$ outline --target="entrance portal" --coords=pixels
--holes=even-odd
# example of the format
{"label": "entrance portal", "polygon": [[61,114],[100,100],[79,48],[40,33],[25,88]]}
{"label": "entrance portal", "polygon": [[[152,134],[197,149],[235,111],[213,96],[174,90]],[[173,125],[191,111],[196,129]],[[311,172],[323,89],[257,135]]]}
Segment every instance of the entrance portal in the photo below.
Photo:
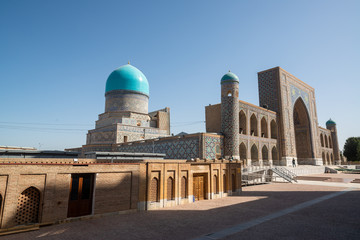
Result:
{"label": "entrance portal", "polygon": [[207,174],[194,174],[193,179],[193,193],[195,200],[203,200],[207,198],[206,193],[206,186]]}
{"label": "entrance portal", "polygon": [[298,160],[298,164],[306,164],[306,160],[313,158],[311,139],[310,122],[309,114],[303,101],[300,97],[295,103],[293,112],[294,126],[295,133],[296,149],[296,153]]}
{"label": "entrance portal", "polygon": [[71,179],[70,191],[70,195],[68,209],[68,217],[75,217],[87,215],[91,214],[92,210],[92,206],[93,184],[93,174],[72,174]]}

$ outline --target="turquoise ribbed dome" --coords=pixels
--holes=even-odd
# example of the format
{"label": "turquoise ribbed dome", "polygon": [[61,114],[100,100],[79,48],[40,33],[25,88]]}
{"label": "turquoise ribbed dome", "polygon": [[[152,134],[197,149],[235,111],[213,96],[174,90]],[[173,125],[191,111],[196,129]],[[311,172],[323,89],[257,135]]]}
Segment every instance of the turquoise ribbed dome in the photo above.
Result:
{"label": "turquoise ribbed dome", "polygon": [[336,123],[330,118],[326,123],[326,125],[336,125]]}
{"label": "turquoise ribbed dome", "polygon": [[238,82],[239,84],[239,78],[233,73],[229,71],[229,72],[224,75],[221,80],[221,83],[226,82]]}
{"label": "turquoise ribbed dome", "polygon": [[120,67],[112,72],[109,76],[106,83],[106,91],[104,92],[108,92],[112,90],[130,90],[140,92],[149,96],[149,84],[147,79],[143,73],[140,70],[133,66],[129,64]]}

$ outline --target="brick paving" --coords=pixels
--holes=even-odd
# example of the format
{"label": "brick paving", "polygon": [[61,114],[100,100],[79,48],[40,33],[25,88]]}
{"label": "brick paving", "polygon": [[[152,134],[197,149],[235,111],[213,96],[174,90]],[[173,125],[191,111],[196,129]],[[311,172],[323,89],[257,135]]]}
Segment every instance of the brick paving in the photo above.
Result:
{"label": "brick paving", "polygon": [[[348,189],[343,187],[337,187],[283,183],[273,183],[269,184],[245,187],[241,196],[233,196],[220,199],[199,201],[192,204],[186,204],[164,209],[145,212],[139,212],[108,216],[100,218],[44,227],[37,231],[5,236],[1,239],[190,239],[199,237],[225,229],[235,225],[248,222],[311,200]],[[360,209],[358,205],[360,197],[360,189],[356,188],[351,191],[300,210],[260,224],[227,237],[233,239],[360,239]]]}

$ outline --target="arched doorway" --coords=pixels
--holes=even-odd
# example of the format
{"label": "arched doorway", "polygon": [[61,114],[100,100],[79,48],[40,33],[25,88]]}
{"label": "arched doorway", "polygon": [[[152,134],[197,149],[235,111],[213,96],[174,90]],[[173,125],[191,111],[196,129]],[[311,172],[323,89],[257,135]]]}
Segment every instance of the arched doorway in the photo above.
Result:
{"label": "arched doorway", "polygon": [[272,156],[273,164],[276,165],[280,165],[280,161],[279,160],[277,148],[274,146],[272,149]]}
{"label": "arched doorway", "polygon": [[268,132],[267,121],[264,116],[261,120],[261,137],[268,138]]}
{"label": "arched doorway", "polygon": [[293,113],[294,126],[296,146],[296,153],[298,160],[298,164],[306,164],[306,160],[313,158],[311,139],[310,122],[309,114],[303,101],[300,97],[295,101]]}
{"label": "arched doorway", "polygon": [[187,185],[187,180],[185,176],[183,176],[181,180],[181,198],[183,198],[183,199],[188,197],[187,194],[188,196],[187,191],[188,193],[187,187],[188,183]]}
{"label": "arched doorway", "polygon": [[239,151],[240,149],[239,153],[240,151],[240,160],[242,160],[245,167],[246,165],[247,167],[247,151],[246,147],[244,143],[241,143],[239,149],[240,147]]}
{"label": "arched doorway", "polygon": [[247,128],[246,125],[247,121],[246,120],[246,116],[244,112],[244,111],[241,110],[239,114],[239,133],[242,134],[246,134],[247,132],[246,133]]}
{"label": "arched doorway", "polygon": [[167,198],[168,202],[170,200],[174,200],[175,198],[175,188],[174,179],[172,177],[168,177],[167,182]]}
{"label": "arched doorway", "polygon": [[258,148],[257,148],[256,144],[252,144],[254,145],[251,148],[251,161],[253,162],[251,162],[253,166],[259,166],[258,152]]}
{"label": "arched doorway", "polygon": [[276,120],[272,120],[270,124],[271,128],[271,138],[273,139],[277,139],[277,125],[275,121]]}
{"label": "arched doorway", "polygon": [[325,159],[325,154],[323,151],[322,154],[323,165],[327,165],[326,158]]}
{"label": "arched doorway", "polygon": [[252,114],[251,118],[250,119],[250,135],[254,136],[258,136],[257,120],[257,116],[256,118],[255,114]]}
{"label": "arched doorway", "polygon": [[219,193],[218,180],[217,176],[215,174],[213,177],[213,192],[214,194],[218,194]]}
{"label": "arched doorway", "polygon": [[223,192],[226,193],[227,193],[227,178],[226,174],[223,174]]}
{"label": "arched doorway", "polygon": [[268,166],[270,165],[268,155],[268,148],[264,145],[262,149],[262,154],[263,164],[264,166]]}
{"label": "arched doorway", "polygon": [[[0,218],[1,216],[2,209],[2,205],[3,199],[2,201],[2,196],[0,193]],[[0,228],[1,226],[1,217],[0,219]]]}
{"label": "arched doorway", "polygon": [[324,147],[324,143],[323,134],[321,133],[320,135],[321,147]]}
{"label": "arched doorway", "polygon": [[150,189],[149,200],[152,202],[159,202],[160,200],[159,182],[157,178],[155,177],[151,180],[150,185]]}
{"label": "arched doorway", "polygon": [[236,192],[236,177],[234,173],[232,175],[232,192]]}
{"label": "arched doorway", "polygon": [[328,139],[326,135],[325,136],[325,147],[328,148],[329,147],[328,143]]}

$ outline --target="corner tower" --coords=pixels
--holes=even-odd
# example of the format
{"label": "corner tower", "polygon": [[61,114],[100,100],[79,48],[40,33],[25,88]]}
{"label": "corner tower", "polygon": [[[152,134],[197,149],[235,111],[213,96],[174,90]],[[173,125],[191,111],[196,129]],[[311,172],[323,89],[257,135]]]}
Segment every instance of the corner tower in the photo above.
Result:
{"label": "corner tower", "polygon": [[333,149],[334,158],[335,164],[341,164],[340,152],[338,143],[338,139],[337,132],[336,123],[331,119],[329,119],[326,123],[326,128],[331,131],[331,137]]}
{"label": "corner tower", "polygon": [[239,94],[239,80],[237,76],[230,71],[222,77],[221,82],[221,131],[224,136],[224,152],[225,158],[229,158],[240,159],[239,154],[239,136],[238,132],[239,128],[239,102],[238,98]]}

